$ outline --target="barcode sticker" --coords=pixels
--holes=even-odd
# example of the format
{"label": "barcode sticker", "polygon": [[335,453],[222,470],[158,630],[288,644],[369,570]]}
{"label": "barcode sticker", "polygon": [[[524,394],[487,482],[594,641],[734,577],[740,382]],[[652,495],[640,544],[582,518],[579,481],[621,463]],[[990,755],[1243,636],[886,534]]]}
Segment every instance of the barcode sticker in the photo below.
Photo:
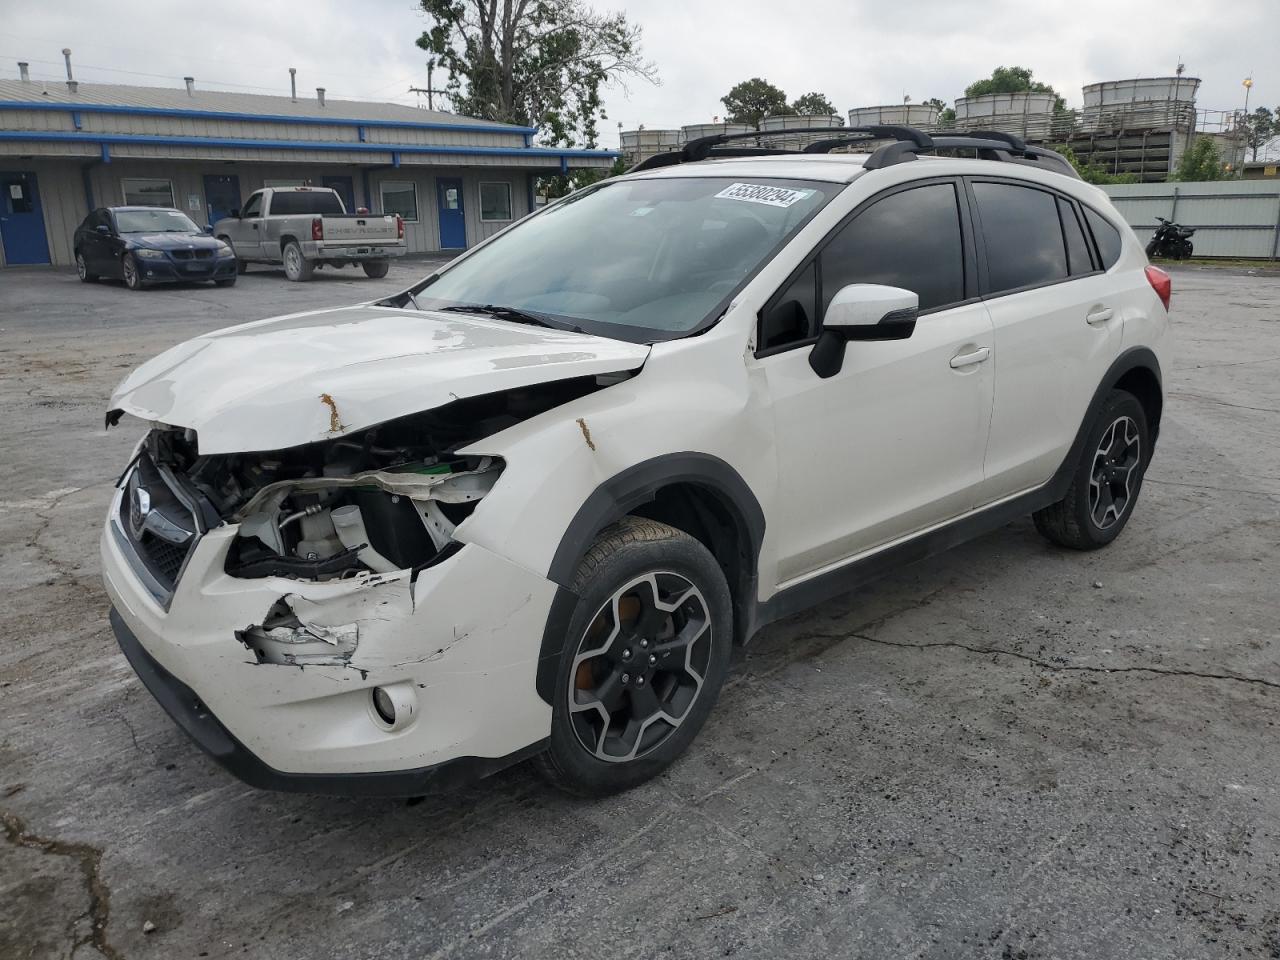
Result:
{"label": "barcode sticker", "polygon": [[733,183],[717,194],[714,198],[756,203],[785,208],[814,194],[814,190],[797,189],[746,183]]}

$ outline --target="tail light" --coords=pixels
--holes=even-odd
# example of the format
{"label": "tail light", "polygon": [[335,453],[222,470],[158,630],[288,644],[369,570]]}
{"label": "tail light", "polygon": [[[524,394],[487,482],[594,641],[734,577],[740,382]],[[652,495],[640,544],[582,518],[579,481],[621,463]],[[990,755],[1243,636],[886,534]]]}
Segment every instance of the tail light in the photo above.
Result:
{"label": "tail light", "polygon": [[324,239],[323,228],[323,223],[321,217],[317,217],[312,219],[311,230],[311,236],[312,240],[318,241]]}
{"label": "tail light", "polygon": [[402,217],[398,214],[396,215],[397,229],[397,239],[404,239],[405,232],[404,221]]}
{"label": "tail light", "polygon": [[1165,271],[1149,264],[1145,269],[1146,278],[1168,312],[1170,306],[1172,287],[1171,276]]}

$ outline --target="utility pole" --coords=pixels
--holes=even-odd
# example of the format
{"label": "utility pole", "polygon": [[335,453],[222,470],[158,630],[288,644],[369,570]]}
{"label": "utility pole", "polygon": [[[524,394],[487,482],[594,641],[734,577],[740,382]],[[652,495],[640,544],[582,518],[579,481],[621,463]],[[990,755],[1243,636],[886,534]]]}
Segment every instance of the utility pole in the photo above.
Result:
{"label": "utility pole", "polygon": [[434,109],[434,95],[438,94],[445,98],[449,97],[447,91],[433,87],[432,79],[435,63],[434,59],[428,61],[427,67],[428,77],[426,88],[410,86],[409,92],[427,96],[428,106],[429,111]]}

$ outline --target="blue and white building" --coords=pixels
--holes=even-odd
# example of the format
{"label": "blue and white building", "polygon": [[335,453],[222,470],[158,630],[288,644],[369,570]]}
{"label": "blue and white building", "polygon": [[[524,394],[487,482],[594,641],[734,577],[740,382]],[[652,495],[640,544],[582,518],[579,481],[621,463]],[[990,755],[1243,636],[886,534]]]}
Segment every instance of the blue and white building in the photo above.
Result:
{"label": "blue and white building", "polygon": [[365,207],[376,213],[398,213],[404,218],[410,253],[457,249],[473,245],[533,209],[535,178],[580,168],[608,169],[616,155],[611,151],[546,148],[533,145],[534,129],[394,104],[326,100],[323,89],[296,97],[203,91],[189,78],[184,89],[30,80],[22,63],[18,79],[0,80],[0,267],[24,264],[72,265],[71,237],[76,226],[92,208],[125,204],[149,204],[178,207],[202,225],[225,215],[260,187],[305,184],[336,188],[351,208]]}

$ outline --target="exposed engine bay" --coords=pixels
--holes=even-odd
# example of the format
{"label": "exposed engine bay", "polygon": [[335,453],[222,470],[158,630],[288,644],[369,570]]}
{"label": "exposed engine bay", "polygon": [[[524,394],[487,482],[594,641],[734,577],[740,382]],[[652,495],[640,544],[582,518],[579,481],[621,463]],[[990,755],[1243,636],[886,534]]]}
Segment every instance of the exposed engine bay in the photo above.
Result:
{"label": "exposed engine bay", "polygon": [[501,458],[458,455],[455,451],[521,421],[606,385],[605,378],[585,377],[456,401],[446,406],[324,441],[278,451],[200,456],[194,431],[163,427],[153,430],[140,453],[199,500],[207,521],[239,523],[240,531],[227,556],[226,573],[239,578],[282,577],[318,581],[428,567],[458,548],[452,534],[492,488],[505,466]]}

